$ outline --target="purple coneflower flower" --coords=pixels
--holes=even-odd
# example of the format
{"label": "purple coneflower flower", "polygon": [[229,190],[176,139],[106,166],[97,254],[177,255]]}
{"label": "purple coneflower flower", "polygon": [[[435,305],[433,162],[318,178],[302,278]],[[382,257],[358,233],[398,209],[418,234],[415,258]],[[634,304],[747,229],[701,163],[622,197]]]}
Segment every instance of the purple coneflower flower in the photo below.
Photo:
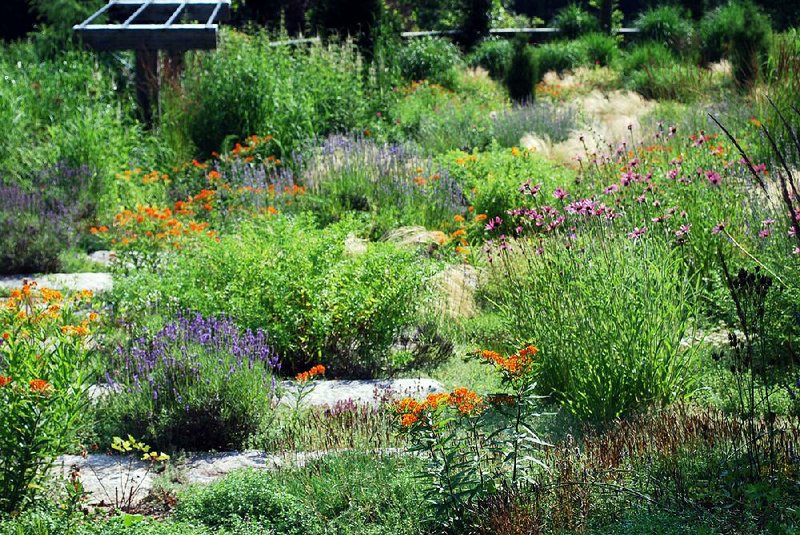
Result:
{"label": "purple coneflower flower", "polygon": [[633,231],[629,233],[628,232],[628,237],[633,240],[636,240],[642,237],[647,231],[647,227],[641,227],[643,228],[635,227]]}

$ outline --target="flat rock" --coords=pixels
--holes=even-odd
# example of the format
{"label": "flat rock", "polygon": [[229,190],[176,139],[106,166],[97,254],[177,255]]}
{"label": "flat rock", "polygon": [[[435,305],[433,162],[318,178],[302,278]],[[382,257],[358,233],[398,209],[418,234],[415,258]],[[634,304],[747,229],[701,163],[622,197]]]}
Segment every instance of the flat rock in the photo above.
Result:
{"label": "flat rock", "polygon": [[[302,400],[303,404],[314,406],[334,406],[340,403],[354,402],[371,405],[378,405],[399,397],[423,397],[430,393],[443,392],[444,388],[440,383],[431,379],[387,379],[385,380],[327,380],[315,382],[312,389]],[[295,382],[284,382],[287,393],[281,401],[289,405],[294,405],[296,400],[294,394],[297,390]]]}
{"label": "flat rock", "polygon": [[36,275],[20,275],[0,277],[0,288],[9,289],[20,288],[26,280],[30,282],[36,282],[39,287],[44,287],[62,290],[76,291],[81,290],[90,290],[96,293],[111,290],[113,286],[113,281],[111,273],[54,273],[56,274]]}
{"label": "flat rock", "polygon": [[89,260],[96,263],[100,264],[104,266],[111,266],[117,258],[115,251],[102,250],[93,252],[88,255]]}

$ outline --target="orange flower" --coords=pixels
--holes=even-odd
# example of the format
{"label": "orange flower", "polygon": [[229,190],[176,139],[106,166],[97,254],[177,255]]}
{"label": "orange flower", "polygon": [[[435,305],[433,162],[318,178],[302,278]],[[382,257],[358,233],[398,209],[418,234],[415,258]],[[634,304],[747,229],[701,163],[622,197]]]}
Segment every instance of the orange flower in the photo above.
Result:
{"label": "orange flower", "polygon": [[485,214],[479,214],[475,216],[475,220],[478,221],[482,221],[487,219],[487,215]]}
{"label": "orange flower", "polygon": [[94,322],[98,321],[99,317],[99,315],[95,312],[90,312],[88,316],[90,322]]}
{"label": "orange flower", "polygon": [[326,369],[322,364],[318,364],[309,369],[308,371],[299,373],[296,375],[295,379],[300,382],[306,382],[312,379],[317,376],[325,375]]}
{"label": "orange flower", "polygon": [[459,214],[458,214],[454,216],[454,220],[457,222],[464,222],[464,220],[465,220],[463,216]]}
{"label": "orange flower", "polygon": [[12,378],[9,376],[4,376],[0,375],[0,388],[5,386],[12,382]]}
{"label": "orange flower", "polygon": [[8,340],[9,340],[11,336],[9,332],[4,332],[2,336],[3,340],[7,341]]}
{"label": "orange flower", "polygon": [[46,381],[42,379],[35,379],[29,382],[31,391],[41,394],[47,393],[53,389],[52,385]]}
{"label": "orange flower", "polygon": [[217,171],[213,170],[208,173],[207,177],[209,181],[212,181],[217,180],[221,178],[221,174]]}
{"label": "orange flower", "polygon": [[195,159],[192,160],[192,165],[197,168],[200,169],[205,169],[207,165],[200,162]]}
{"label": "orange flower", "polygon": [[403,415],[401,419],[401,425],[405,427],[409,427],[418,421],[419,419],[417,415],[412,413],[408,413]]}
{"label": "orange flower", "polygon": [[466,231],[463,229],[459,229],[455,231],[451,234],[452,239],[453,238],[458,237],[466,234]]}

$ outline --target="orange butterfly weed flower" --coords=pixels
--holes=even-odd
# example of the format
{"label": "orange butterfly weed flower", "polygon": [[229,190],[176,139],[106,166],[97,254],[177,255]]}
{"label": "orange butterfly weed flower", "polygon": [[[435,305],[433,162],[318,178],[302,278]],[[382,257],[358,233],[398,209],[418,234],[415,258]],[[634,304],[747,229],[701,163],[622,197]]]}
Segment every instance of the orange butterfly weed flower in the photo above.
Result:
{"label": "orange butterfly weed flower", "polygon": [[8,384],[12,382],[12,377],[8,376],[4,376],[0,375],[0,388],[7,386]]}
{"label": "orange butterfly weed flower", "polygon": [[487,219],[487,215],[485,214],[478,214],[475,216],[475,220],[478,221],[482,221]]}
{"label": "orange butterfly weed flower", "polygon": [[457,222],[464,222],[465,220],[465,219],[462,215],[458,214],[454,216],[454,220]]}
{"label": "orange butterfly weed flower", "polygon": [[315,377],[325,375],[327,369],[322,364],[318,364],[309,369],[308,371],[299,373],[295,376],[295,379],[300,382],[306,382],[313,379]]}
{"label": "orange butterfly weed flower", "polygon": [[53,389],[52,385],[45,380],[41,379],[35,379],[30,381],[29,385],[32,392],[40,394],[48,393]]}
{"label": "orange butterfly weed flower", "polygon": [[409,427],[418,421],[419,421],[419,417],[415,414],[411,413],[408,413],[401,416],[401,425],[404,427]]}

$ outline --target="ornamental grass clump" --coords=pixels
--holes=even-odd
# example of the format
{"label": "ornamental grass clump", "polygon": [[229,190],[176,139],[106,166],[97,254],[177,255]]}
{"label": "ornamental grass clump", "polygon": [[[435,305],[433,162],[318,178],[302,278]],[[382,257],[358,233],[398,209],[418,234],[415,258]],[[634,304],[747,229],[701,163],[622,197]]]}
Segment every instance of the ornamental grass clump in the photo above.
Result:
{"label": "ornamental grass clump", "polygon": [[30,504],[42,487],[54,459],[75,444],[76,434],[83,424],[83,412],[87,402],[89,345],[87,340],[98,317],[94,311],[79,317],[78,311],[91,296],[91,292],[81,292],[70,298],[65,298],[60,292],[45,288],[37,288],[35,283],[26,283],[21,289],[12,291],[10,299],[0,305],[0,402],[3,408],[0,412],[0,513],[15,512]]}
{"label": "ornamental grass clump", "polygon": [[647,405],[665,403],[692,392],[695,348],[682,348],[681,340],[690,333],[691,321],[697,314],[698,277],[690,277],[683,265],[680,249],[661,242],[642,226],[631,231],[627,237],[615,237],[606,229],[579,232],[569,231],[565,238],[504,240],[498,241],[499,254],[493,258],[495,282],[499,287],[492,298],[505,322],[509,337],[519,340],[531,339],[550,348],[534,372],[543,393],[548,394],[580,419],[595,423],[606,422]]}
{"label": "ornamental grass clump", "polygon": [[409,441],[409,451],[423,455],[428,462],[422,476],[427,480],[426,497],[434,506],[437,523],[449,528],[463,525],[465,508],[476,500],[508,488],[516,488],[535,479],[536,469],[545,467],[536,456],[536,450],[548,445],[537,436],[531,425],[536,416],[536,404],[539,398],[535,393],[536,346],[528,346],[507,357],[492,351],[475,351],[474,356],[494,368],[507,392],[483,396],[467,388],[459,387],[448,393],[431,393],[422,401],[406,397],[394,405],[399,433]]}
{"label": "ornamental grass clump", "polygon": [[128,347],[120,347],[112,357],[104,374],[108,391],[101,399],[98,406],[102,431],[111,436],[125,430],[160,448],[180,448],[203,450],[239,447],[262,425],[278,395],[273,373],[279,368],[278,357],[268,343],[267,335],[261,330],[243,330],[227,317],[205,317],[199,314],[180,314],[176,320],[169,323],[156,333],[133,340]]}

